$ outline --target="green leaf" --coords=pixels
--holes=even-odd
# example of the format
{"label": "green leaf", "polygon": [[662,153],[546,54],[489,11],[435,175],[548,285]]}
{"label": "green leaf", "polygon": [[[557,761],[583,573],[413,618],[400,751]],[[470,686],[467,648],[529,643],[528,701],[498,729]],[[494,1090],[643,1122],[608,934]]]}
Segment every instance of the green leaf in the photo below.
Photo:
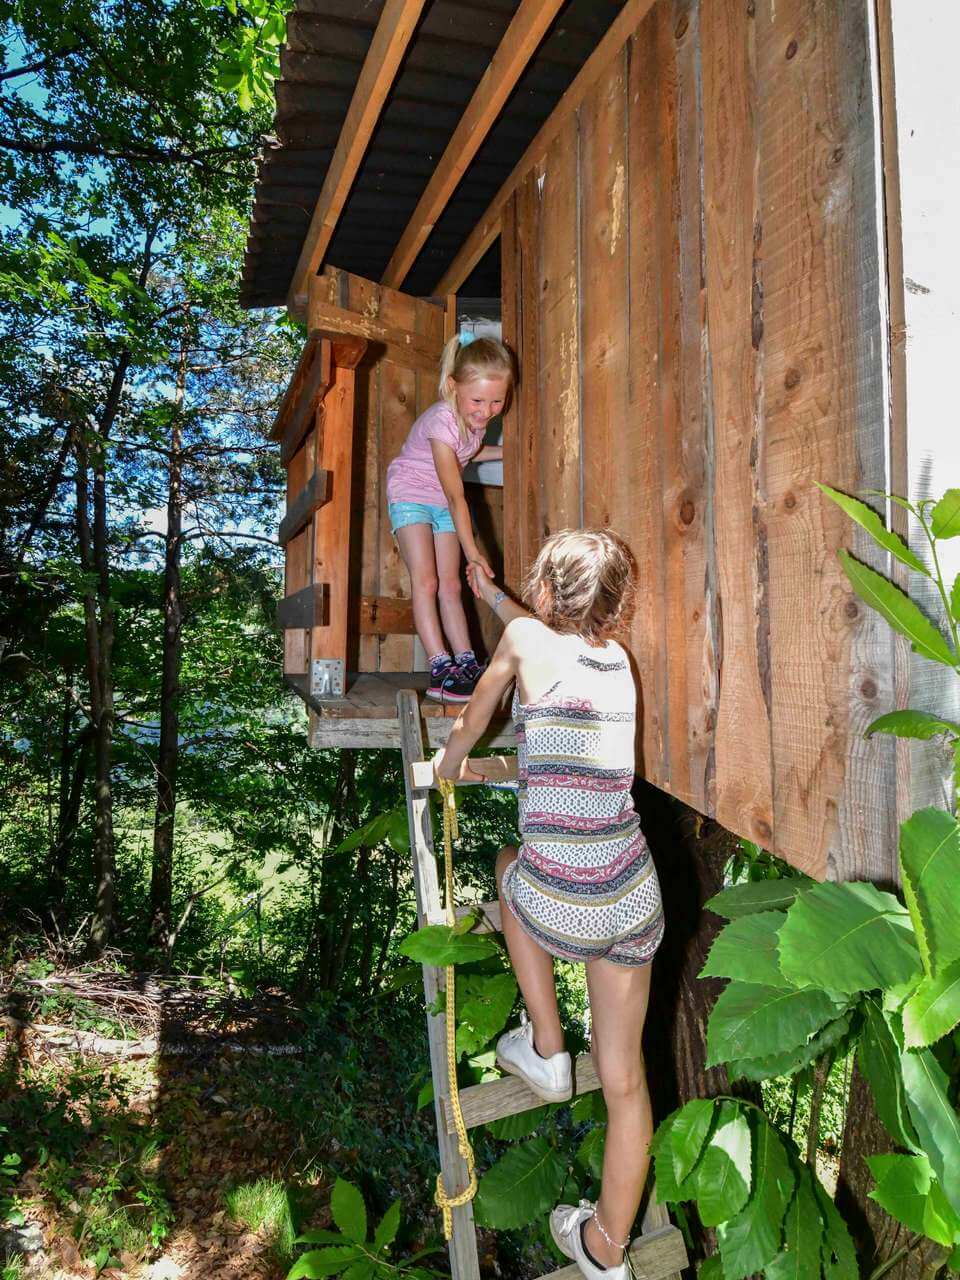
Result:
{"label": "green leaf", "polygon": [[343,1280],[372,1280],[378,1265],[367,1258],[363,1258],[351,1264],[343,1274]]}
{"label": "green leaf", "polygon": [[824,1224],[824,1232],[821,1255],[825,1280],[859,1280],[859,1269],[854,1245],[844,1221],[827,1192],[816,1177],[812,1175],[811,1182]]}
{"label": "green leaf", "polygon": [[796,1177],[781,1141],[765,1116],[754,1110],[749,1120],[753,1138],[753,1157],[752,1192],[744,1208],[732,1220],[719,1223],[717,1235],[725,1276],[730,1280],[739,1280],[763,1268],[779,1251],[785,1215],[793,1193]]}
{"label": "green leaf", "polygon": [[906,1047],[910,1049],[932,1045],[952,1030],[960,1020],[960,960],[956,960],[936,975],[924,977],[903,1009],[903,1017]]}
{"label": "green leaf", "polygon": [[311,1228],[296,1237],[296,1243],[330,1244],[338,1244],[353,1249],[346,1238],[342,1233],[320,1228]]}
{"label": "green leaf", "polygon": [[458,1009],[456,1039],[457,1056],[474,1053],[485,1045],[492,1037],[503,1029],[517,996],[517,983],[512,973],[505,972],[493,975],[472,974],[458,981]]}
{"label": "green leaf", "polygon": [[908,1108],[921,1144],[954,1211],[960,1214],[960,1120],[949,1099],[949,1083],[931,1050],[905,1051],[901,1056],[901,1067]]}
{"label": "green leaf", "polygon": [[837,1016],[839,1006],[826,992],[811,988],[804,990],[731,982],[717,1000],[708,1022],[708,1067],[722,1062],[743,1060],[750,1054],[761,1057],[790,1050],[806,1043],[810,1036]]}
{"label": "green leaf", "polygon": [[893,1015],[885,1015],[875,1000],[869,999],[864,1002],[864,1024],[857,1051],[857,1061],[870,1086],[877,1112],[886,1129],[896,1144],[910,1150],[915,1150],[919,1144],[910,1119],[900,1066],[901,1049],[891,1025]]}
{"label": "green leaf", "polygon": [[553,1109],[549,1104],[489,1122],[484,1127],[495,1139],[513,1142],[532,1135]]}
{"label": "green leaf", "polygon": [[722,1263],[719,1255],[715,1254],[704,1260],[699,1266],[697,1273],[697,1280],[724,1280],[724,1275]]}
{"label": "green leaf", "polygon": [[865,602],[882,615],[895,630],[909,639],[914,650],[923,656],[949,667],[955,667],[958,660],[940,631],[907,595],[887,579],[841,549],[837,552],[845,572],[853,587]]}
{"label": "green leaf", "polygon": [[399,947],[400,953],[423,964],[441,967],[451,964],[467,963],[497,953],[496,944],[486,935],[467,934],[459,937],[449,925],[427,925],[406,937]]}
{"label": "green leaf", "polygon": [[809,1280],[820,1275],[823,1226],[816,1199],[810,1183],[810,1172],[805,1167],[799,1171],[796,1188],[785,1217],[782,1250],[764,1266],[765,1280]]}
{"label": "green leaf", "polygon": [[785,919],[780,910],[754,913],[734,919],[724,927],[715,940],[700,976],[737,979],[744,982],[765,985],[783,985],[777,950],[777,934]]}
{"label": "green leaf", "polygon": [[804,1044],[784,1053],[758,1058],[734,1061],[727,1064],[728,1073],[732,1079],[742,1078],[759,1081],[797,1074],[829,1049],[838,1044],[848,1033],[854,1011],[848,1010],[838,1018],[828,1023]]}
{"label": "green leaf", "polygon": [[941,734],[960,735],[960,724],[925,712],[907,709],[888,713],[873,721],[865,731],[866,738],[877,732],[890,734],[903,738],[926,740]]}
{"label": "green leaf", "polygon": [[920,971],[920,957],[911,931],[908,912],[893,895],[883,892],[871,884],[858,882],[838,883],[826,882],[809,889],[790,909],[779,935],[780,966],[785,977],[799,986],[813,985],[848,994],[896,985]]}
{"label": "green leaf", "polygon": [[947,491],[934,508],[931,517],[931,530],[935,538],[944,540],[960,536],[960,489],[955,488]]}
{"label": "green leaf", "polygon": [[353,1246],[342,1246],[310,1251],[299,1257],[287,1275],[286,1280],[299,1280],[303,1277],[313,1280],[338,1274],[344,1270],[361,1255],[359,1250]]}
{"label": "green leaf", "polygon": [[927,568],[896,533],[886,528],[877,512],[866,504],[819,482],[815,482],[824,494],[830,498],[845,511],[847,515],[868,532],[875,541],[902,563],[915,570],[929,576]]}
{"label": "green leaf", "polygon": [[398,1198],[389,1207],[375,1231],[373,1244],[375,1252],[380,1253],[395,1240],[400,1225],[401,1207],[401,1202]]}
{"label": "green leaf", "polygon": [[683,1182],[696,1166],[703,1152],[704,1146],[713,1123],[716,1108],[712,1099],[694,1099],[686,1104],[677,1114],[671,1127],[669,1140],[675,1177],[678,1183]]}
{"label": "green leaf", "polygon": [[956,907],[956,885],[960,862],[960,824],[949,814],[939,809],[928,807],[918,811],[900,826],[900,863],[905,897],[912,919],[924,966],[928,973],[936,972],[960,957],[960,924]]}
{"label": "green leaf", "polygon": [[411,846],[408,821],[405,809],[400,809],[393,814],[386,830],[387,840],[394,852],[401,856],[407,856],[410,852]]}
{"label": "green leaf", "polygon": [[600,1090],[594,1090],[576,1098],[570,1108],[571,1118],[578,1124],[586,1123],[590,1121],[605,1122],[607,1118],[607,1108]]}
{"label": "green leaf", "polygon": [[809,877],[803,876],[795,878],[749,882],[724,890],[707,901],[706,908],[718,915],[731,920],[753,913],[774,910],[785,911],[806,887],[814,883]]}
{"label": "green leaf", "polygon": [[697,1208],[704,1226],[715,1226],[733,1217],[743,1208],[751,1193],[751,1131],[749,1122],[736,1102],[724,1100],[720,1105],[715,1127],[711,1133],[697,1172]]}
{"label": "green leaf", "polygon": [[334,1221],[339,1229],[352,1240],[362,1244],[366,1240],[367,1226],[367,1217],[363,1198],[358,1188],[344,1179],[337,1177],[331,1197],[331,1210]]}
{"label": "green leaf", "polygon": [[960,622],[960,573],[958,573],[954,580],[950,594],[950,611],[955,621]]}
{"label": "green leaf", "polygon": [[671,1134],[674,1122],[681,1113],[682,1109],[673,1113],[662,1122],[655,1133],[649,1149],[651,1156],[654,1160],[655,1177],[658,1197],[661,1202],[674,1204],[695,1198],[697,1194],[697,1181],[695,1175],[688,1177],[682,1184],[678,1184],[675,1175]]}
{"label": "green leaf", "polygon": [[576,1160],[591,1173],[595,1180],[599,1181],[602,1175],[603,1157],[606,1134],[606,1126],[598,1126],[590,1131],[579,1145],[576,1154]]}
{"label": "green leaf", "polygon": [[510,1229],[524,1227],[554,1206],[566,1176],[566,1165],[542,1136],[512,1148],[480,1179],[475,1204],[477,1218],[482,1224],[500,1229]]}
{"label": "green leaf", "polygon": [[418,1090],[416,1101],[416,1110],[422,1109],[434,1101],[434,1088],[432,1079],[428,1079]]}
{"label": "green leaf", "polygon": [[952,1245],[960,1232],[960,1218],[950,1207],[926,1157],[922,1155],[885,1154],[865,1158],[878,1185],[868,1194],[889,1213],[913,1231],[943,1245]]}

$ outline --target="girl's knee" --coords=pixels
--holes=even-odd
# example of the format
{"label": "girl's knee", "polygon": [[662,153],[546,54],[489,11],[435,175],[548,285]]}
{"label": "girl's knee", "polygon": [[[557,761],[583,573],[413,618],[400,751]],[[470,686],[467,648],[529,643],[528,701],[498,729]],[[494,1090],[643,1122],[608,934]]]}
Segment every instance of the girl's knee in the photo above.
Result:
{"label": "girl's knee", "polygon": [[500,851],[497,857],[495,865],[495,873],[498,892],[501,883],[502,877],[507,867],[511,862],[515,861],[518,855],[518,849],[514,846],[504,846]]}
{"label": "girl's knee", "polygon": [[413,597],[435,600],[438,594],[439,583],[436,574],[422,573],[411,579],[411,589]]}
{"label": "girl's knee", "polygon": [[596,1069],[600,1078],[603,1097],[608,1107],[621,1103],[634,1101],[642,1095],[646,1085],[644,1065],[642,1058],[635,1062],[625,1061],[618,1062],[598,1061],[594,1053]]}

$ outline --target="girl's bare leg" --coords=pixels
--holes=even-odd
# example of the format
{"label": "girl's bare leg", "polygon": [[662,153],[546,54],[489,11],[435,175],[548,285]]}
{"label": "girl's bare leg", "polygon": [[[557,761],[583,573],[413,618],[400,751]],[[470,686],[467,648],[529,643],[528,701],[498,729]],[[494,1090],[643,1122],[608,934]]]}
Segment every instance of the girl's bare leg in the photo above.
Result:
{"label": "girl's bare leg", "polygon": [[452,644],[454,653],[460,653],[472,647],[462,602],[461,587],[461,555],[459,539],[455,533],[434,533],[435,556],[439,583],[437,596],[444,632]]}
{"label": "girl's bare leg", "polygon": [[426,652],[430,657],[446,649],[437,606],[438,576],[432,528],[427,522],[402,526],[395,534],[402,557],[410,575],[412,604],[415,627]]}
{"label": "girl's bare leg", "polygon": [[[636,1216],[649,1169],[648,1147],[652,1136],[652,1113],[642,1053],[641,1042],[649,995],[651,966],[631,967],[600,959],[585,964],[592,1019],[592,1055],[601,1083],[609,1116],[597,1213],[607,1233],[615,1241],[626,1241]],[[592,1217],[583,1229],[587,1249],[602,1266],[617,1265],[622,1261],[622,1251],[607,1244]]]}
{"label": "girl's bare leg", "polygon": [[[564,1049],[564,1040],[558,1010],[552,956],[535,942],[523,929],[500,894],[502,928],[511,961],[534,1031],[534,1046],[540,1055],[548,1057]],[[496,865],[496,876],[499,895],[504,869],[518,857],[516,848],[508,846],[500,850]]]}

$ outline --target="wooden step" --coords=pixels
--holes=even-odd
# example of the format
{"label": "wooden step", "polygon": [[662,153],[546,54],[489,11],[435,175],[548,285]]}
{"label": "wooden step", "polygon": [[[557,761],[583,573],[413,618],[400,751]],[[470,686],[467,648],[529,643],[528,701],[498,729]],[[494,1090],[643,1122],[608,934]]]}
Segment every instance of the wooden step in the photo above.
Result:
{"label": "wooden step", "polygon": [[[470,1086],[460,1091],[460,1106],[467,1128],[531,1110],[546,1104],[517,1077],[505,1076],[500,1079]],[[575,1096],[596,1090],[601,1085],[590,1053],[578,1055],[574,1064],[573,1079]],[[441,1094],[441,1108],[448,1133],[455,1133],[456,1129],[448,1098]]]}
{"label": "wooden step", "polygon": [[[457,785],[482,785],[515,783],[517,779],[517,756],[503,756],[471,757],[468,761],[469,769],[482,776],[482,783],[461,782]],[[432,759],[414,762],[411,766],[411,784],[414,789],[421,790],[436,786]]]}
{"label": "wooden step", "polygon": [[[681,1232],[673,1225],[666,1225],[646,1233],[636,1239],[630,1251],[630,1255],[638,1280],[666,1280],[684,1269],[688,1265],[687,1253]],[[571,1264],[544,1275],[540,1280],[582,1280],[582,1274],[577,1264]]]}
{"label": "wooden step", "polygon": [[[501,912],[499,900],[482,903],[464,903],[456,908],[455,913],[458,920],[472,913],[479,913],[480,919],[470,932],[479,934],[502,931]],[[423,924],[447,924],[446,913],[443,909],[430,913]]]}

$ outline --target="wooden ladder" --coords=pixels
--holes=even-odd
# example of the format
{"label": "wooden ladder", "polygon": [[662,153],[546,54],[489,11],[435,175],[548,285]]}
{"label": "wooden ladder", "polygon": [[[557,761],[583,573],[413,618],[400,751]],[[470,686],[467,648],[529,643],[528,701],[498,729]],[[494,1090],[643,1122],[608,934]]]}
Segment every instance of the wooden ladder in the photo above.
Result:
{"label": "wooden ladder", "polygon": [[[403,689],[396,696],[419,926],[446,922],[439,886],[429,794],[433,781],[432,764],[426,759],[417,692]],[[467,1185],[466,1164],[460,1155],[449,1100],[444,1013],[427,1014],[427,1026],[441,1169],[448,1192],[454,1195]],[[640,1232],[630,1253],[639,1280],[679,1280],[679,1273],[688,1263],[681,1232],[670,1223],[666,1210],[657,1201],[652,1185]],[[517,1078],[511,1076],[465,1088],[459,1095],[467,1128],[539,1107],[543,1102]],[[453,1234],[448,1247],[453,1280],[480,1280],[472,1203],[453,1210]],[[579,1056],[574,1067],[575,1094],[583,1094],[600,1086],[590,1053]],[[491,782],[515,777],[515,759],[502,757],[477,762]],[[423,965],[423,979],[427,1009],[433,1008],[444,979],[443,969]],[[498,903],[484,904],[478,931],[500,930]],[[578,1280],[579,1268],[574,1263],[554,1271],[544,1280]]]}

